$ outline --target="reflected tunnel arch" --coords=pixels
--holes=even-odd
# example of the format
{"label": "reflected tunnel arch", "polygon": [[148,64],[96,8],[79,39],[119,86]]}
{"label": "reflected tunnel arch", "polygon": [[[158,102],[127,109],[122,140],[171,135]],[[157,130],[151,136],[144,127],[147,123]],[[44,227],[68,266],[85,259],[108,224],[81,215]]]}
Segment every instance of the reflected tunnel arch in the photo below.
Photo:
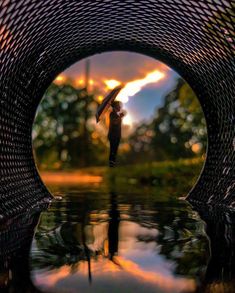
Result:
{"label": "reflected tunnel arch", "polygon": [[234,38],[234,3],[230,1],[191,1],[177,0],[161,1],[141,0],[109,1],[15,0],[2,0],[0,4],[0,87],[1,91],[0,106],[0,173],[1,177],[0,192],[0,214],[2,219],[39,206],[49,200],[51,196],[42,182],[35,165],[32,149],[31,131],[37,107],[45,91],[57,74],[72,64],[88,56],[106,51],[119,50],[131,51],[144,54],[162,61],[179,73],[190,85],[197,95],[203,109],[207,124],[208,140],[207,158],[200,178],[188,196],[188,200],[209,204],[218,204],[233,207],[235,191],[234,171],[235,153],[235,130],[234,95],[235,91]]}

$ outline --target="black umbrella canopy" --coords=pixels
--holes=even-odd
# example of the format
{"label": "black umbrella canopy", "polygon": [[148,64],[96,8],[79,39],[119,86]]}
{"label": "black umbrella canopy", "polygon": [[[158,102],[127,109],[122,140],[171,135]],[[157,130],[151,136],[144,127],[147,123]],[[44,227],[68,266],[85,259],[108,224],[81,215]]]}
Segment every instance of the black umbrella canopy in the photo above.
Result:
{"label": "black umbrella canopy", "polygon": [[122,85],[118,85],[120,86],[115,87],[104,99],[100,105],[98,106],[96,114],[96,118],[97,124],[103,116],[107,111],[121,90],[124,86]]}

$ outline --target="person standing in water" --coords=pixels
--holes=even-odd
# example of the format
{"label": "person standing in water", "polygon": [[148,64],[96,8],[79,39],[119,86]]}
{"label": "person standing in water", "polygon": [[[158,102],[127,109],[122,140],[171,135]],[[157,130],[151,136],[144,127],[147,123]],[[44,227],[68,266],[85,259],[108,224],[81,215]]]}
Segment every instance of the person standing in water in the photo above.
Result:
{"label": "person standing in water", "polygon": [[123,118],[125,114],[121,111],[121,104],[119,101],[115,101],[111,103],[112,108],[112,112],[110,113],[109,128],[108,137],[110,144],[109,164],[109,167],[115,167],[116,163],[116,157],[118,150],[119,145],[121,138],[121,128],[122,118]]}

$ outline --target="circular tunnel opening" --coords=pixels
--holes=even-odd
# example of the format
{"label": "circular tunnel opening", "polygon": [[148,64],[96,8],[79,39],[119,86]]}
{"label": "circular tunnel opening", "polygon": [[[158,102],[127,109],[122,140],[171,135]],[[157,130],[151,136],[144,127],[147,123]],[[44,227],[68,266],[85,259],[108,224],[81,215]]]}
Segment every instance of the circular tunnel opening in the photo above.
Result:
{"label": "circular tunnel opening", "polygon": [[172,1],[168,6],[163,2],[141,0],[137,2],[131,1],[124,2],[116,1],[111,2],[77,1],[69,3],[54,0],[41,2],[5,1],[1,3],[0,43],[1,51],[1,127],[0,138],[2,151],[0,155],[2,192],[0,212],[3,218],[38,205],[50,196],[41,181],[34,163],[31,141],[31,129],[36,109],[44,92],[55,76],[68,66],[76,61],[96,53],[114,50],[129,50],[156,57],[175,68],[190,84],[200,100],[208,126],[208,143],[207,160],[199,180],[189,195],[189,200],[211,204],[220,204],[233,207],[234,201],[234,115],[233,110],[234,82],[233,3],[228,1],[216,1],[212,3],[189,1]]}
{"label": "circular tunnel opening", "polygon": [[[54,77],[68,65],[83,58],[99,52],[114,50],[130,50],[156,57],[175,68],[190,84],[197,94],[206,117],[208,134],[207,160],[199,180],[190,195],[190,199],[196,201],[203,212],[206,220],[211,241],[211,257],[203,286],[212,290],[218,285],[227,286],[224,282],[224,274],[234,279],[232,267],[222,265],[233,262],[234,248],[230,240],[233,220],[224,210],[218,214],[210,205],[216,205],[234,208],[234,139],[235,135],[234,120],[234,35],[233,2],[224,0],[220,1],[185,1],[173,0],[166,4],[164,1],[67,1],[49,0],[41,1],[7,0],[0,3],[0,73],[1,77],[0,86],[2,95],[0,101],[0,172],[1,178],[0,217],[1,221],[20,214],[20,219],[16,218],[10,222],[17,238],[10,238],[10,246],[5,236],[12,233],[1,233],[3,245],[4,266],[12,263],[5,252],[24,242],[29,217],[24,221],[22,234],[19,227],[24,219],[21,215],[41,208],[41,203],[47,203],[50,196],[42,182],[35,167],[31,144],[31,129],[36,109],[44,92]],[[82,272],[89,271],[89,281],[93,280],[89,264],[94,265],[101,253],[113,263],[116,258],[119,219],[130,230],[122,234],[120,256],[120,263],[132,276],[131,282],[120,275],[121,285],[131,284],[133,291],[137,287],[149,292],[156,292],[156,286],[162,291],[161,285],[167,284],[167,291],[193,291],[199,282],[196,276],[201,276],[209,251],[205,240],[204,227],[197,215],[187,207],[170,209],[165,196],[161,198],[145,192],[145,198],[133,186],[129,185],[135,194],[132,204],[128,203],[126,193],[117,193],[112,188],[114,181],[110,177],[110,185],[104,193],[100,190],[98,197],[103,198],[102,205],[97,199],[97,194],[81,192],[77,193],[72,187],[66,200],[54,202],[52,208],[41,219],[40,225],[33,242],[33,249],[37,247],[34,275],[41,285],[58,286],[58,290],[72,284],[74,280],[65,280],[68,275],[67,264],[71,264],[71,273],[84,264]],[[125,262],[126,252],[123,245],[133,231],[135,235],[135,249],[137,257],[132,255],[132,262]],[[25,278],[14,280],[17,270],[22,277],[22,265],[18,266],[18,261],[3,279],[6,286],[7,275],[13,279],[14,286],[25,288]],[[107,223],[103,247],[93,240],[102,235],[104,219]],[[133,282],[138,276],[140,280],[154,280],[152,288]],[[55,268],[58,274],[45,276],[42,271],[48,268]],[[146,247],[152,247],[152,253],[147,255],[142,254]],[[95,267],[97,272],[107,268],[105,260],[102,266]],[[27,260],[23,275],[28,277],[29,273]],[[153,259],[158,261],[161,266],[151,266]],[[141,267],[141,263],[145,265],[148,259],[150,267]],[[59,260],[51,265],[49,259]],[[111,238],[110,230],[116,231]],[[224,250],[230,252],[224,257]],[[177,274],[184,278],[174,278]],[[218,259],[218,253],[223,257]],[[127,241],[130,246],[134,243]]]}
{"label": "circular tunnel opening", "polygon": [[[199,176],[205,158],[207,138],[206,125],[202,109],[195,93],[186,81],[172,69],[163,63],[146,55],[122,51],[112,51],[89,57],[75,64],[57,76],[47,90],[39,106],[32,133],[35,157],[43,181],[56,198],[46,212],[42,214],[38,225],[30,255],[32,282],[36,288],[57,290],[59,282],[66,282],[68,288],[103,290],[104,286],[129,291],[139,284],[149,292],[156,292],[156,288],[164,291],[180,292],[183,288],[193,292],[196,287],[195,274],[204,274],[208,257],[208,240],[205,234],[203,222],[187,201],[178,198],[187,195]],[[121,139],[116,156],[116,166],[110,166],[111,131],[119,132],[117,128],[111,128],[113,112],[121,118]],[[112,89],[121,84],[124,86],[114,100],[122,103],[116,114],[115,106],[110,106],[97,124],[96,117],[96,110]],[[128,282],[128,289],[120,279],[123,271]],[[65,266],[74,270],[63,274]],[[78,281],[70,281],[75,274]],[[109,272],[115,275],[115,283]],[[165,282],[157,282],[159,276]],[[188,261],[192,257],[195,262]],[[51,278],[58,281],[52,283]]]}
{"label": "circular tunnel opening", "polygon": [[[179,74],[162,62],[145,55],[124,51],[112,51],[92,56],[76,63],[57,76],[47,90],[38,108],[32,131],[34,152],[38,168],[43,180],[51,190],[58,190],[58,185],[90,184],[104,182],[113,173],[121,185],[133,186],[161,187],[167,186],[171,193],[184,196],[190,191],[200,174],[205,158],[207,139],[206,123],[202,109],[196,95],[190,86]],[[100,122],[96,123],[95,115],[98,107],[110,91],[122,83],[123,88],[115,100],[120,101],[124,115],[121,125],[121,139],[115,159],[118,163],[114,170],[108,168],[109,162],[110,142],[108,137],[112,107],[110,106]]]}
{"label": "circular tunnel opening", "polygon": [[[138,284],[149,292],[156,292],[156,287],[164,292],[169,290],[179,292],[184,288],[192,292],[196,288],[195,271],[199,275],[204,275],[208,256],[208,240],[205,234],[203,222],[187,201],[178,198],[187,195],[199,176],[205,158],[207,138],[206,125],[203,112],[196,95],[186,81],[172,69],[156,59],[138,53],[113,51],[90,57],[77,63],[58,75],[47,90],[41,103],[34,124],[33,132],[35,156],[41,177],[48,188],[56,197],[49,209],[42,215],[38,225],[30,255],[32,281],[35,287],[41,289],[57,289],[60,282],[67,282],[66,288],[91,288],[102,291],[105,286],[129,291]],[[116,156],[116,166],[110,166],[110,151],[112,138],[109,137],[114,112],[118,115],[124,114],[121,120],[121,139]],[[96,120],[97,108],[111,91],[120,84],[124,85],[114,101],[121,101],[121,109],[110,106],[97,124]],[[119,278],[124,270],[128,284],[128,290]],[[73,272],[62,276],[65,266],[73,268]],[[75,274],[78,281],[70,281]],[[157,282],[159,275],[165,282]],[[109,273],[115,274],[115,283]],[[93,279],[101,280],[102,284],[98,282],[93,283]],[[54,283],[50,282],[51,278],[58,281]],[[189,261],[193,257],[194,262]]]}

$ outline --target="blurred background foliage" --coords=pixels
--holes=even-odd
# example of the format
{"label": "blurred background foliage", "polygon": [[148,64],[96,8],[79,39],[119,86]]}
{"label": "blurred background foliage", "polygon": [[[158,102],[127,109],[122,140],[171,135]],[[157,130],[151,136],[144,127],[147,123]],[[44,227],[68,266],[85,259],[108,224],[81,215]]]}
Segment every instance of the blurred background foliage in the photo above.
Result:
{"label": "blurred background foliage", "polygon": [[[63,84],[52,83],[46,92],[42,101],[39,106],[33,128],[33,146],[36,159],[39,169],[44,170],[74,169],[79,167],[107,165],[109,149],[107,137],[108,127],[108,122],[106,118],[97,126],[95,119],[95,114],[99,101],[99,90],[97,89],[88,92],[86,88],[81,88],[75,87],[73,81],[71,80]],[[147,122],[140,122],[128,130],[128,135],[124,135],[119,150],[118,162],[122,165],[130,165],[156,161],[173,160],[181,158],[201,158],[205,155],[207,139],[206,125],[203,113],[197,98],[191,88],[183,79],[179,78],[175,86],[163,99],[163,105],[155,110],[155,115]]]}

